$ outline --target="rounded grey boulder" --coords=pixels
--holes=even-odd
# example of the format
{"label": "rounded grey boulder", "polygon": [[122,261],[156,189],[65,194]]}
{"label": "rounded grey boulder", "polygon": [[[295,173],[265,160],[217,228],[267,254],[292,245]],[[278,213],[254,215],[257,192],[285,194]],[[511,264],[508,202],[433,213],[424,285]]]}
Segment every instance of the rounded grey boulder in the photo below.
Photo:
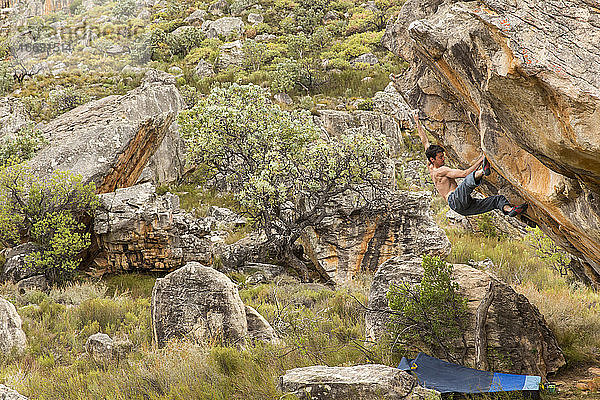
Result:
{"label": "rounded grey boulder", "polygon": [[229,278],[219,271],[196,262],[191,262],[155,282],[152,297],[152,315],[153,337],[156,344],[160,347],[164,346],[170,338],[185,338],[208,343],[219,343],[243,345],[248,332],[245,307],[238,293],[237,287]]}

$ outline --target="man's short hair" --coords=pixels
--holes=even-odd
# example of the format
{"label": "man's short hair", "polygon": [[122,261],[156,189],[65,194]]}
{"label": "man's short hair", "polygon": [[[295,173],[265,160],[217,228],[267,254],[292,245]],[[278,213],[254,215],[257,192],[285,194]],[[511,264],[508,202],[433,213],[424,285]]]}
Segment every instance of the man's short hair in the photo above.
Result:
{"label": "man's short hair", "polygon": [[438,153],[442,153],[445,151],[443,147],[439,145],[431,145],[426,149],[425,154],[426,155],[428,162],[431,158],[435,158]]}

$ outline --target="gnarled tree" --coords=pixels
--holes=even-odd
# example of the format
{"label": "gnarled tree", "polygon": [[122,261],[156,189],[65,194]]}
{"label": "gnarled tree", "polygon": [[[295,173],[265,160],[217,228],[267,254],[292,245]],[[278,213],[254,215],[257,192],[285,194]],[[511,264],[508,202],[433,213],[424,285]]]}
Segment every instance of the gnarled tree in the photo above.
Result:
{"label": "gnarled tree", "polygon": [[271,102],[266,89],[253,85],[242,86],[235,84],[228,87],[216,88],[192,109],[181,113],[179,121],[182,135],[187,142],[191,162],[210,179],[225,178],[227,185],[239,201],[245,212],[276,246],[282,261],[297,270],[303,278],[317,277],[309,267],[293,250],[296,241],[307,226],[314,226],[333,212],[327,207],[333,198],[340,195],[352,195],[366,207],[381,199],[386,187],[383,177],[388,151],[385,139],[359,133],[342,136],[338,139],[324,138],[308,114],[285,111]]}

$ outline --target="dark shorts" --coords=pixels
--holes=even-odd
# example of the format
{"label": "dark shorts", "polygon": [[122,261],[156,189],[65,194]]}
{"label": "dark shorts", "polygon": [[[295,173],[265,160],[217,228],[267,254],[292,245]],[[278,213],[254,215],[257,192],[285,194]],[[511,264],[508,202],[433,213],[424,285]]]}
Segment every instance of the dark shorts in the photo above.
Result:
{"label": "dark shorts", "polygon": [[471,196],[472,191],[482,182],[477,183],[474,176],[475,172],[471,172],[461,183],[448,197],[448,204],[452,210],[462,215],[471,215],[482,214],[495,209],[503,211],[503,207],[510,204],[506,198],[502,195],[491,196],[483,199],[476,199]]}

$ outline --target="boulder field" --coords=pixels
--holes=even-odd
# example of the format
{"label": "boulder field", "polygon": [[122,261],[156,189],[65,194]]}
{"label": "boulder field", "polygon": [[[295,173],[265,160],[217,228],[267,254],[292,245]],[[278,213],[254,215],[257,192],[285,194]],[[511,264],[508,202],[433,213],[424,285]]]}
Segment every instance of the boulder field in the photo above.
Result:
{"label": "boulder field", "polygon": [[514,203],[529,202],[528,216],[579,260],[579,274],[589,283],[600,284],[600,73],[600,10],[587,0],[573,0],[566,4],[553,0],[485,0],[478,2],[427,0],[408,0],[403,6],[397,19],[388,24],[383,41],[385,46],[410,64],[410,68],[395,78],[395,85],[411,108],[419,109],[425,126],[446,149],[448,156],[463,167],[470,165],[484,151],[495,170],[485,187],[488,194],[503,193]]}

